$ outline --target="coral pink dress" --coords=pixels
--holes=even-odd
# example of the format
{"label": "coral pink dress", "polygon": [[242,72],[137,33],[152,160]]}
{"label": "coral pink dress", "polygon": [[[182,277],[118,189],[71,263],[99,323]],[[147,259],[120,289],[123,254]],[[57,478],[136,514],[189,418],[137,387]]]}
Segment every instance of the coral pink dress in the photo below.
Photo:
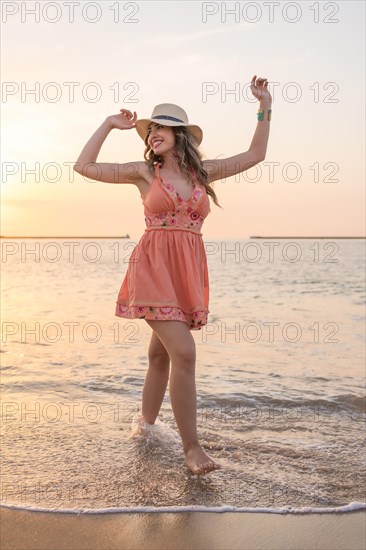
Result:
{"label": "coral pink dress", "polygon": [[160,177],[158,164],[155,164],[155,176],[143,201],[146,227],[145,232],[131,254],[127,271],[121,286],[116,303],[115,315],[124,318],[136,318],[152,320],[175,320],[187,323],[191,330],[200,330],[207,322],[209,298],[209,285],[208,268],[205,248],[200,230],[205,219],[211,210],[205,187],[195,182],[195,188],[188,201],[184,201],[172,185]]}

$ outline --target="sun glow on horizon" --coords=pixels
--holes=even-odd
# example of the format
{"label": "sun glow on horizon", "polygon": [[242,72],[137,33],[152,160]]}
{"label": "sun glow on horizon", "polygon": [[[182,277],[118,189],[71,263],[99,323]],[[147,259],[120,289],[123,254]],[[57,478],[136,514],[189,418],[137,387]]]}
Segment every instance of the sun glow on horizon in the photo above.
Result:
{"label": "sun glow on horizon", "polygon": [[[228,239],[253,234],[314,234],[360,235],[365,232],[364,147],[364,105],[354,100],[354,74],[359,74],[364,58],[364,3],[350,1],[341,3],[337,24],[328,24],[321,9],[316,23],[312,9],[302,8],[302,17],[294,23],[284,20],[279,6],[273,22],[266,19],[267,7],[257,22],[249,23],[242,17],[211,15],[203,23],[200,3],[188,2],[140,3],[135,24],[113,24],[105,17],[93,24],[77,18],[72,24],[64,17],[57,23],[35,23],[34,16],[21,23],[18,15],[9,16],[2,33],[3,78],[8,94],[2,104],[2,172],[1,199],[3,212],[2,233],[57,234],[71,233],[76,234],[140,234],[144,229],[144,213],[135,188],[85,180],[71,169],[86,143],[108,115],[119,112],[122,107],[137,111],[139,117],[150,116],[154,105],[166,102],[176,103],[186,109],[190,123],[198,123],[205,131],[201,149],[205,159],[230,157],[249,148],[256,126],[257,103],[246,100],[247,85],[254,73],[268,78],[274,95],[272,119],[266,160],[258,166],[259,178],[253,168],[237,181],[233,178],[215,182],[214,189],[224,210],[214,208],[203,225],[206,238],[220,233]],[[99,150],[97,162],[130,162],[143,159],[143,146],[137,135],[112,131]],[[148,54],[163,40],[165,46],[163,63],[152,63]],[[163,17],[169,32],[151,34],[151,30]],[[88,96],[88,88],[101,94],[97,101]],[[103,2],[103,6],[110,17],[112,2]],[[297,165],[299,169],[299,181],[291,181]],[[60,90],[60,99],[53,99],[54,90]],[[331,182],[332,166],[337,168]],[[70,96],[70,83],[76,83]]]}

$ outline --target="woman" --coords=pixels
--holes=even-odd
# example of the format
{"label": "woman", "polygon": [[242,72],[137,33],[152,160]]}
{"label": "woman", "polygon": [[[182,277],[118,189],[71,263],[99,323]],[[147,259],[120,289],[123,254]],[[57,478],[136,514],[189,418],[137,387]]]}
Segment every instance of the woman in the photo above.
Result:
{"label": "woman", "polygon": [[[251,91],[260,103],[257,126],[249,150],[226,159],[202,161],[198,147],[202,140],[202,131],[198,125],[190,124],[184,110],[174,104],[163,104],[156,106],[151,118],[137,120],[137,114],[123,108],[118,115],[109,116],[86,144],[73,169],[88,178],[109,183],[132,183],[138,188],[144,205],[146,230],[131,254],[128,269],[118,295],[115,314],[120,317],[144,319],[152,329],[151,339],[148,352],[149,364],[142,393],[142,409],[139,421],[142,433],[146,424],[155,424],[169,381],[169,390],[172,407],[183,444],[186,465],[195,475],[222,468],[220,464],[210,458],[199,443],[196,429],[195,342],[190,330],[198,330],[207,323],[209,292],[207,262],[200,229],[210,210],[209,197],[220,207],[216,195],[211,186],[213,182],[242,172],[264,160],[268,141],[272,99],[268,89],[268,81],[255,75],[251,82]],[[144,160],[125,164],[95,163],[100,149],[109,132],[115,128],[121,130],[136,129],[146,146]]]}

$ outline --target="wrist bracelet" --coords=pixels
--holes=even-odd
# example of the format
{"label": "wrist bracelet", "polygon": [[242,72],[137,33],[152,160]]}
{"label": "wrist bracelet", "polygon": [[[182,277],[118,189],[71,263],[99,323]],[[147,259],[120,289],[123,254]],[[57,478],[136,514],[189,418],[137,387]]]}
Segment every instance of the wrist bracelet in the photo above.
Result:
{"label": "wrist bracelet", "polygon": [[[264,109],[260,108],[258,110],[257,117],[258,121],[263,121],[264,115]],[[270,121],[271,121],[272,109],[269,109],[268,111],[268,115],[267,120]]]}

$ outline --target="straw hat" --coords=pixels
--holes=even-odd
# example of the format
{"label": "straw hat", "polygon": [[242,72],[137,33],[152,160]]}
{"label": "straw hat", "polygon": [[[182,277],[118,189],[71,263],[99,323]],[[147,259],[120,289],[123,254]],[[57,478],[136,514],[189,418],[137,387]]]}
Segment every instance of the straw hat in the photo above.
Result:
{"label": "straw hat", "polygon": [[148,127],[151,122],[160,123],[165,126],[183,126],[187,128],[194,137],[198,146],[202,141],[203,133],[200,127],[189,123],[187,113],[179,106],[172,104],[165,103],[165,104],[156,105],[150,119],[138,119],[135,124],[136,129],[141,138],[145,140],[148,131]]}

